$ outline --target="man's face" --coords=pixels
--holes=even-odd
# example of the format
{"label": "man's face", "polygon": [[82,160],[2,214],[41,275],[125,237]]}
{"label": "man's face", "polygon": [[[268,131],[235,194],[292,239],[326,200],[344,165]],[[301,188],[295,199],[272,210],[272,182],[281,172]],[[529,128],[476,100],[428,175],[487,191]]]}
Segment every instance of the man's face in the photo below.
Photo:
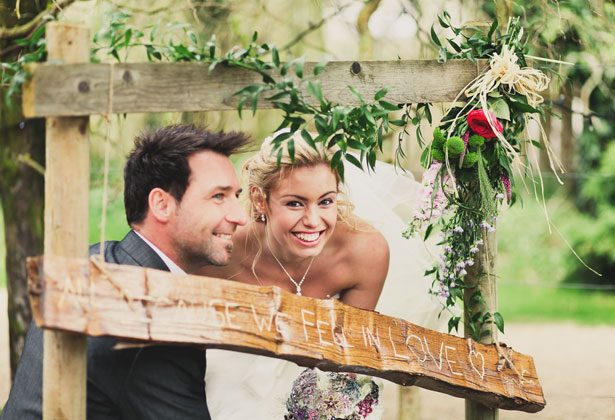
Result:
{"label": "man's face", "polygon": [[232,235],[238,226],[246,223],[247,215],[239,201],[240,188],[234,167],[226,156],[210,151],[202,151],[191,156],[188,161],[191,172],[189,183],[181,202],[177,204],[169,225],[169,233],[173,246],[177,253],[177,264],[189,273],[205,265],[226,265],[229,261],[232,248]]}

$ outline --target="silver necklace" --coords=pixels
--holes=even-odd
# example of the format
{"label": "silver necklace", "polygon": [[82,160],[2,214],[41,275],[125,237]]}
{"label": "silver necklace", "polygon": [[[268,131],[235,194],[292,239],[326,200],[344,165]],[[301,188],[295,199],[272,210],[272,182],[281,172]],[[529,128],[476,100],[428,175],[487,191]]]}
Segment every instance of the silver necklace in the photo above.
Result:
{"label": "silver necklace", "polygon": [[293,278],[288,272],[277,257],[273,252],[269,243],[268,237],[266,237],[268,247],[272,255],[276,261],[280,266],[284,272],[295,286],[296,288],[296,293],[298,296],[302,296],[301,292],[302,288],[301,287],[310,269],[315,258],[315,256],[312,258],[304,274],[299,282],[296,282]]}

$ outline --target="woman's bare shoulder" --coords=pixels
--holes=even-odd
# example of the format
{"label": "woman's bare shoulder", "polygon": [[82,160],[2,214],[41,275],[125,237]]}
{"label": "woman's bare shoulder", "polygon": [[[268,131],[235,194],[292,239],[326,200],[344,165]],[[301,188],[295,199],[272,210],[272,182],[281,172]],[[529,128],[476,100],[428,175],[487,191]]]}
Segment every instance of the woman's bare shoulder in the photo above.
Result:
{"label": "woman's bare shoulder", "polygon": [[341,224],[342,230],[341,234],[342,246],[348,251],[347,256],[354,265],[360,267],[368,266],[375,263],[384,264],[388,267],[389,253],[389,247],[386,239],[381,232],[368,223],[360,219],[356,219],[355,223],[351,226],[346,224]]}

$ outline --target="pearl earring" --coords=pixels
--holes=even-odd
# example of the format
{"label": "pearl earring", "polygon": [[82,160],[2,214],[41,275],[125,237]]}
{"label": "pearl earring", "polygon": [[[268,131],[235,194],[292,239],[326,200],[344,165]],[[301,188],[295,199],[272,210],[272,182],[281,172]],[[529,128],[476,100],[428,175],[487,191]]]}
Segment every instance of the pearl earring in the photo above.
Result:
{"label": "pearl earring", "polygon": [[266,217],[264,213],[261,213],[259,218],[261,222],[265,223],[266,221]]}

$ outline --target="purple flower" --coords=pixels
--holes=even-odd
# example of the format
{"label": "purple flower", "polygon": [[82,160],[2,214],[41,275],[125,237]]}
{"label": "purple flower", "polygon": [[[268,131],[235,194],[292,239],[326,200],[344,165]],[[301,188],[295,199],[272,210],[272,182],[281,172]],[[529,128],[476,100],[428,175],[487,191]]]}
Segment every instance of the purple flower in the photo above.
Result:
{"label": "purple flower", "polygon": [[473,248],[470,248],[469,252],[473,254],[480,252],[478,251],[480,250],[476,247],[471,247]]}
{"label": "purple flower", "polygon": [[451,281],[450,288],[452,288],[456,287],[456,283],[453,281],[452,283]]}
{"label": "purple flower", "polygon": [[484,244],[483,240],[481,239],[477,241],[476,245],[479,246],[483,246]]}
{"label": "purple flower", "polygon": [[496,231],[496,229],[492,227],[489,227],[487,230],[488,233],[491,233]]}
{"label": "purple flower", "polygon": [[464,269],[462,269],[459,273],[460,276],[464,276],[467,275],[467,271]]}
{"label": "purple flower", "polygon": [[483,228],[487,229],[491,227],[490,224],[485,221],[484,221],[482,222],[481,222],[479,226],[482,228]]}
{"label": "purple flower", "polygon": [[496,196],[497,199],[504,199],[505,197],[506,196],[502,193],[498,193]]}
{"label": "purple flower", "polygon": [[466,266],[472,266],[474,265],[474,261],[470,260],[468,260],[464,263],[466,263]]}
{"label": "purple flower", "polygon": [[454,228],[454,232],[457,233],[463,233],[464,230],[463,229],[461,226],[457,226]]}
{"label": "purple flower", "polygon": [[445,252],[450,253],[452,252],[452,248],[451,247],[447,245],[447,246],[444,247]]}
{"label": "purple flower", "polygon": [[459,269],[463,269],[465,267],[465,263],[462,261],[463,262],[459,262],[456,264],[456,268]]}

